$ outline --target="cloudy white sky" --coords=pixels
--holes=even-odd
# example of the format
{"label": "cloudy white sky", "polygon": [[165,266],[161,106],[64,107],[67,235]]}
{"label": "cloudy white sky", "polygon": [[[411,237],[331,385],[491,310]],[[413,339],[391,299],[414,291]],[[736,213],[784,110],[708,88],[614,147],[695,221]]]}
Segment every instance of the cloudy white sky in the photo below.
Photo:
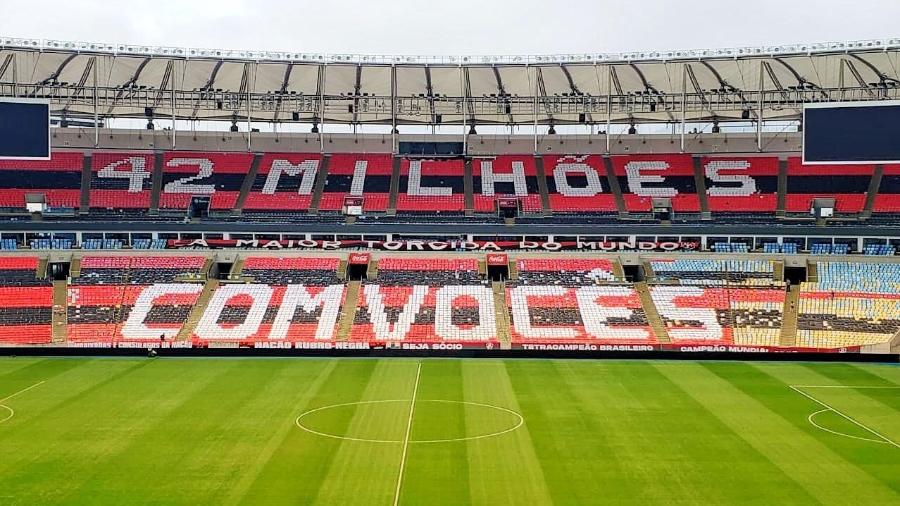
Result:
{"label": "cloudy white sky", "polygon": [[609,52],[695,48],[899,37],[900,0],[756,0],[740,2],[725,0],[578,0],[560,1],[522,0],[388,0],[293,0],[44,0],[32,3],[0,0],[0,36],[10,36],[160,45],[315,52],[389,54],[532,54],[562,52]]}

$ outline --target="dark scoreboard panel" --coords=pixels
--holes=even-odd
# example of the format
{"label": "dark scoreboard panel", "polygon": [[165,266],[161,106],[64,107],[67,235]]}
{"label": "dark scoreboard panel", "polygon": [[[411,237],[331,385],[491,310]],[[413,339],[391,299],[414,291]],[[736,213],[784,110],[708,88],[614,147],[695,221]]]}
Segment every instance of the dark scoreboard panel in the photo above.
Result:
{"label": "dark scoreboard panel", "polygon": [[50,109],[48,103],[0,98],[0,159],[50,159]]}
{"label": "dark scoreboard panel", "polygon": [[804,109],[803,140],[803,163],[829,164],[854,163],[900,163],[900,101],[880,101],[878,102],[864,102],[820,104],[807,104]]}

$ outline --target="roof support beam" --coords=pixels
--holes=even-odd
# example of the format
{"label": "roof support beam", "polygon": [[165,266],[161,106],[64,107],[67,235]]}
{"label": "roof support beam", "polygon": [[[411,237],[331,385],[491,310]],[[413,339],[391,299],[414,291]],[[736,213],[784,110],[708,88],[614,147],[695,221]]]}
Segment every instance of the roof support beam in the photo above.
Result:
{"label": "roof support beam", "polygon": [[536,71],[536,95],[544,106],[544,110],[547,117],[548,123],[552,125],[555,122],[553,114],[548,102],[548,97],[542,71],[540,67],[535,67]]}
{"label": "roof support beam", "polygon": [[355,133],[356,126],[358,119],[358,112],[360,101],[361,87],[362,65],[358,64],[356,69],[355,78],[354,90],[353,95],[353,107],[352,122]]}
{"label": "roof support beam", "polygon": [[[580,91],[575,83],[567,66],[563,65],[560,65],[562,71],[567,80],[569,86],[571,91],[571,94],[577,97],[583,97],[584,93]],[[593,121],[592,115],[585,110],[584,109],[584,102],[582,99],[582,110],[585,115],[586,119],[588,123],[592,123]]]}
{"label": "roof support beam", "polygon": [[107,114],[111,116],[113,115],[117,104],[129,91],[134,85],[140,77],[141,74],[150,62],[152,58],[144,58],[139,65],[129,80],[120,85],[120,90],[107,109]]}
{"label": "roof support beam", "polygon": [[432,81],[431,72],[430,66],[425,65],[424,70],[426,81],[426,96],[428,97],[430,109],[431,119],[431,123],[433,127],[437,123]]}
{"label": "roof support beam", "polygon": [[514,123],[509,97],[503,84],[502,78],[497,67],[492,65],[492,70],[496,81],[498,92],[498,96],[500,99],[499,103],[503,104],[504,109],[506,110],[510,126]]}
{"label": "roof support beam", "polygon": [[290,80],[294,65],[290,63],[286,65],[286,66],[281,85],[278,92],[276,99],[277,102],[273,116],[273,122],[277,124],[284,106],[284,98],[287,93],[287,87],[289,86]]}

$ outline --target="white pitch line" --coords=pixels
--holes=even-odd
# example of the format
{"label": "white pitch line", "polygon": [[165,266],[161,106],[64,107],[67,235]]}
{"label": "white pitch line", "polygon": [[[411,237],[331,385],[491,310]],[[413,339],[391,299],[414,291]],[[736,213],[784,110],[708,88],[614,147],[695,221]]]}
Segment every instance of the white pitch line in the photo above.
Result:
{"label": "white pitch line", "polygon": [[858,389],[900,389],[900,386],[862,386],[840,385],[798,385],[796,386],[792,386],[792,388],[835,388]]}
{"label": "white pitch line", "polygon": [[6,397],[2,399],[0,399],[0,403],[1,403],[19,395],[32,389],[44,383],[45,383],[45,381],[41,381],[37,383],[19,391]]}
{"label": "white pitch line", "polygon": [[399,502],[406,462],[410,436],[414,414],[415,405],[421,369],[421,361],[417,367],[414,389],[411,401],[406,431],[403,442],[403,446],[399,472],[394,497],[393,505],[397,506]]}
{"label": "white pitch line", "polygon": [[19,391],[12,394],[0,400],[0,407],[5,409],[9,412],[9,416],[0,420],[0,423],[6,422],[8,420],[12,418],[15,414],[14,410],[10,407],[2,404],[4,402],[30,390],[44,383],[46,381],[41,381],[37,383]]}
{"label": "white pitch line", "polygon": [[[805,392],[800,389],[801,387],[790,386],[790,388],[811,400],[839,415],[849,421],[883,440],[885,442],[899,449],[900,449],[900,444],[899,444],[861,423],[824,402]],[[821,429],[818,425],[811,421],[809,422]],[[811,417],[821,412],[811,414]],[[849,437],[855,437],[844,434],[840,434]]]}

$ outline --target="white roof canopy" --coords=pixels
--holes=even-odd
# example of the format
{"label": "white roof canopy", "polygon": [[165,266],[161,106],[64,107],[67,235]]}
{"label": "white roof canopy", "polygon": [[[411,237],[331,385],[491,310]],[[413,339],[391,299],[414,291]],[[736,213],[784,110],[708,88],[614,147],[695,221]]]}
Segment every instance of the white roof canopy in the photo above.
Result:
{"label": "white roof canopy", "polygon": [[142,117],[151,108],[156,116],[189,119],[252,119],[256,121],[289,121],[373,124],[520,124],[626,123],[719,120],[797,118],[805,102],[896,99],[900,93],[900,39],[731,49],[603,54],[527,56],[374,56],[211,50],[0,38],[0,95],[50,99],[55,112],[71,116]]}

